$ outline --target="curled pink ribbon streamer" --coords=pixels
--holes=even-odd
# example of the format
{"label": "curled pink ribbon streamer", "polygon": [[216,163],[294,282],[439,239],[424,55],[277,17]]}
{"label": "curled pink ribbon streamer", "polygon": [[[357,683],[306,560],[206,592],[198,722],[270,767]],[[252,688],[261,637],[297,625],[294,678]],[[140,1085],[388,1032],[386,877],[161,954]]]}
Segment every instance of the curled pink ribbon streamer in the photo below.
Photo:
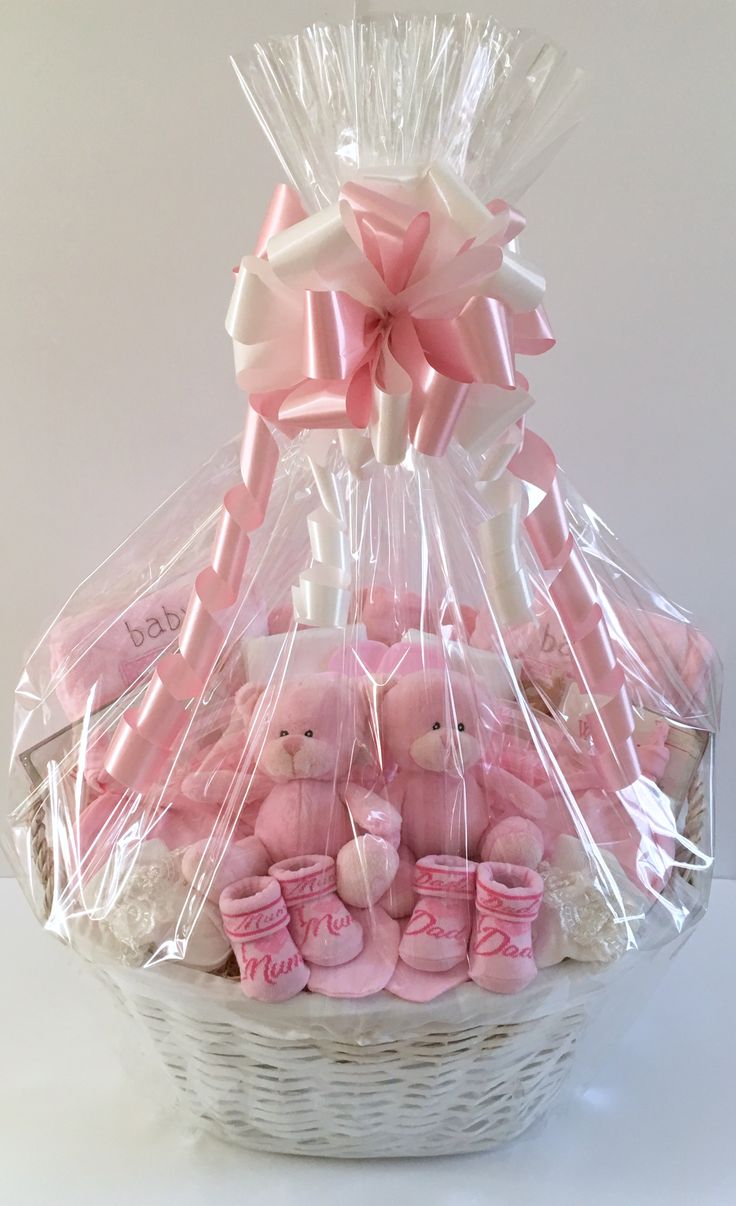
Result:
{"label": "curled pink ribbon streamer", "polygon": [[278,459],[278,447],[264,420],[249,406],[247,411],[240,459],[242,482],[229,490],[224,498],[209,565],[198,574],[178,637],[178,650],[159,659],[140,706],[124,713],[107,753],[105,769],[119,783],[140,793],[148,790],[160,772],[186,722],[188,705],[201,695],[227,639],[216,617],[236,603],[245,568],[249,545],[249,533],[263,523]]}
{"label": "curled pink ribbon streamer", "polygon": [[509,468],[517,477],[542,491],[542,498],[526,517],[525,525],[536,554],[543,569],[554,574],[549,590],[569,640],[580,689],[594,705],[589,722],[599,773],[604,784],[614,790],[634,782],[641,773],[634,741],[634,721],[622,670],[612,646],[601,607],[597,599],[597,587],[567,522],[553,451],[540,436],[527,428],[522,446],[510,462]]}

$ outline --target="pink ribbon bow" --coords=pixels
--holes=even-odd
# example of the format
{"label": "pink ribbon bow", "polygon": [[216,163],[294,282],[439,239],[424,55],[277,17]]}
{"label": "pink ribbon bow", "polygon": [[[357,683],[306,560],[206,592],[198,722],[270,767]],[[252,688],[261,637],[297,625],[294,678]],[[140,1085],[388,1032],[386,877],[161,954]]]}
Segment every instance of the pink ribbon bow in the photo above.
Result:
{"label": "pink ribbon bow", "polygon": [[252,408],[290,434],[304,428],[369,428],[377,460],[390,464],[402,461],[409,439],[420,452],[438,456],[444,452],[472,384],[516,388],[515,353],[542,353],[554,343],[543,308],[544,279],[507,248],[525,224],[521,215],[499,200],[484,206],[451,174],[436,167],[412,182],[351,183],[344,186],[337,204],[310,217],[304,216],[298,197],[285,186],[276,193],[259,241],[260,255],[242,259],[226,324],[234,342],[238,385],[250,392]]}

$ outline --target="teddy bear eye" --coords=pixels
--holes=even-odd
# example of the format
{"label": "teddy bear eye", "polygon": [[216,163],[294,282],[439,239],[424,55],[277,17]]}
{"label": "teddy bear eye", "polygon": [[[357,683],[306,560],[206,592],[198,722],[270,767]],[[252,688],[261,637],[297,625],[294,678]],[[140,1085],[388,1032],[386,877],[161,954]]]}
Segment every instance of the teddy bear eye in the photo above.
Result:
{"label": "teddy bear eye", "polygon": [[279,735],[280,737],[284,737],[288,735],[288,730],[281,730]]}
{"label": "teddy bear eye", "polygon": [[458,722],[457,728],[459,732],[463,732],[465,731],[465,727],[464,723],[460,722],[459,724]]}
{"label": "teddy bear eye", "polygon": [[304,736],[308,738],[312,738],[314,735],[313,730],[309,729],[305,731]]}
{"label": "teddy bear eye", "polygon": [[441,722],[437,721],[433,724],[432,729],[435,730],[439,730],[441,727]]}

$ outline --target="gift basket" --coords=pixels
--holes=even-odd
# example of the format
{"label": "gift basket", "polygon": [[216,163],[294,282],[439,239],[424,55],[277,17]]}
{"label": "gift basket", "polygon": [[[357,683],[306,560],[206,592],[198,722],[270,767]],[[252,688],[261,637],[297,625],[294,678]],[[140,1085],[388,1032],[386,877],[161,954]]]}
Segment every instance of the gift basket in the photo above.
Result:
{"label": "gift basket", "polygon": [[243,438],[220,450],[75,592],[30,656],[18,688],[8,849],[42,924],[86,958],[144,1030],[191,1117],[223,1137],[265,1150],[345,1156],[468,1152],[511,1140],[543,1115],[639,1002],[649,979],[705,912],[711,864],[711,782],[719,687],[717,656],[686,613],[663,596],[564,477],[549,446],[530,427],[530,364],[554,345],[542,274],[525,259],[518,200],[574,126],[579,76],[560,49],[481,15],[363,14],[260,44],[236,63],[239,80],[289,179],[276,189],[255,248],[237,267],[227,322],[246,405]]}

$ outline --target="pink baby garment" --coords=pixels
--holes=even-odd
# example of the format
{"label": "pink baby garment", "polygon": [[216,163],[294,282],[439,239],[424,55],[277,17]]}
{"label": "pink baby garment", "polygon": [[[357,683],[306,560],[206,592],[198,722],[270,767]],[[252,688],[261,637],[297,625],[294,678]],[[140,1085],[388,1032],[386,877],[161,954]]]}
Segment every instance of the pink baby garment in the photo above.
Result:
{"label": "pink baby garment", "polygon": [[268,874],[279,882],[289,913],[290,931],[307,964],[329,967],[345,964],[354,959],[363,948],[363,929],[336,893],[336,869],[333,857],[321,856],[299,856],[283,860],[271,866]]}
{"label": "pink baby garment", "polygon": [[364,938],[364,948],[357,957],[348,963],[333,967],[311,966],[309,986],[310,991],[331,997],[358,998],[369,996],[381,991],[387,986],[396,968],[400,935],[400,925],[379,906],[375,906],[371,909],[350,909],[353,918],[362,927]]}
{"label": "pink baby garment", "polygon": [[225,930],[234,950],[241,973],[241,987],[245,995],[265,1002],[278,1002],[290,999],[305,987],[309,979],[309,971],[288,930],[288,913],[278,882],[270,877],[249,877],[231,885],[223,891],[220,900],[220,910]]}
{"label": "pink baby garment", "polygon": [[[69,721],[77,720],[88,710],[94,712],[119,697],[148,671],[153,662],[178,638],[193,585],[191,576],[184,576],[137,598],[110,600],[109,605],[60,620],[50,631],[48,640],[50,663],[56,695]],[[266,622],[255,603],[246,601],[238,610],[238,624],[253,637],[265,632]]]}

